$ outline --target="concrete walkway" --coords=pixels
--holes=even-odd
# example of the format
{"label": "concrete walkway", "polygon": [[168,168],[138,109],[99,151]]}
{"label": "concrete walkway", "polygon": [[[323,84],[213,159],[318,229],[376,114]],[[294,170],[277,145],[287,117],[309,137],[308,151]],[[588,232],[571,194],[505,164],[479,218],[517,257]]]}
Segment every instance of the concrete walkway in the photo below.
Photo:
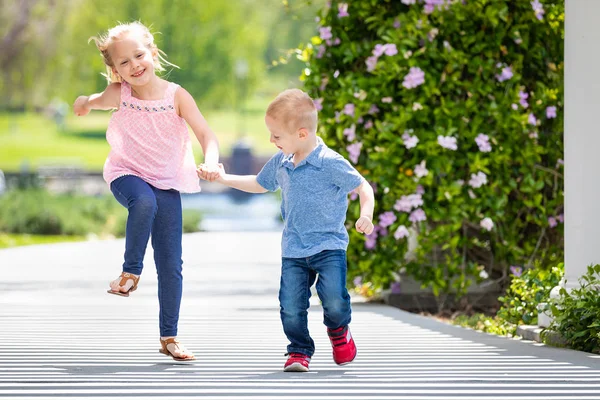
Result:
{"label": "concrete walkway", "polygon": [[448,325],[382,305],[359,303],[354,305],[352,329],[359,349],[357,360],[344,368],[333,364],[318,302],[314,302],[310,315],[310,329],[317,346],[310,373],[281,373],[286,343],[279,320],[277,297],[279,274],[279,232],[269,233],[203,233],[186,235],[184,240],[185,288],[180,327],[180,339],[196,354],[198,361],[186,364],[174,362],[158,353],[156,279],[150,251],[138,291],[128,298],[106,295],[107,282],[119,275],[123,246],[122,240],[16,248],[0,251],[0,398],[28,399],[61,398],[242,399],[547,399],[600,399],[600,356],[492,336]]}

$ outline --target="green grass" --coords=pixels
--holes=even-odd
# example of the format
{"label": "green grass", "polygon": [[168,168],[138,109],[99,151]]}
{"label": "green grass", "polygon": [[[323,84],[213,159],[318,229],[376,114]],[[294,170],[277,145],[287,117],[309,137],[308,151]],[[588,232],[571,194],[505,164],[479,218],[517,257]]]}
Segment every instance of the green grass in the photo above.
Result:
{"label": "green grass", "polygon": [[58,235],[54,236],[44,235],[15,234],[8,234],[0,232],[0,249],[5,248],[20,246],[39,244],[44,244],[64,242],[74,242],[87,240],[82,236],[70,236]]}
{"label": "green grass", "polygon": [[[51,119],[41,114],[29,113],[0,113],[0,169],[7,171],[18,171],[25,164],[30,168],[35,169],[41,165],[51,165],[62,164],[78,166],[90,171],[101,171],[110,148],[105,139],[105,132],[110,116],[109,112],[95,111],[84,117],[67,116],[66,131],[61,133]],[[227,110],[203,110],[203,114],[219,140],[222,156],[229,156],[232,146],[240,136],[240,131],[247,132],[246,137],[257,155],[266,155],[274,153],[274,147],[269,141],[269,135],[264,123],[264,113],[268,103],[267,99],[256,98],[250,101],[242,121],[235,111]],[[197,162],[202,159],[202,152],[197,140],[190,132]]]}

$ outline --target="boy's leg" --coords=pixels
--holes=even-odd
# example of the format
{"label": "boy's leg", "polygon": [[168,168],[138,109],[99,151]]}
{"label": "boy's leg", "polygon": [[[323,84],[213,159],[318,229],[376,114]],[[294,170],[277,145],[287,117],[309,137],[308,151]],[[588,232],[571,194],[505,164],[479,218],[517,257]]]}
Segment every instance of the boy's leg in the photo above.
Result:
{"label": "boy's leg", "polygon": [[342,365],[353,361],[357,353],[356,346],[350,333],[348,325],[351,319],[351,311],[350,298],[346,286],[346,252],[342,250],[326,250],[310,258],[310,265],[320,274],[316,286],[317,292],[322,302],[324,313],[324,322],[332,345],[334,361],[338,364]]}
{"label": "boy's leg", "polygon": [[136,275],[140,275],[143,268],[143,260],[157,209],[156,198],[151,186],[140,178],[131,175],[127,175],[117,179],[111,183],[110,187],[114,196],[121,205],[128,209],[128,215],[126,229],[126,245],[123,268],[123,271],[129,273]]}
{"label": "boy's leg", "polygon": [[316,286],[316,289],[323,306],[324,314],[324,324],[330,329],[334,330],[349,324],[351,320],[351,312],[350,297],[346,285],[347,268],[346,259],[346,252],[342,250],[327,250],[310,257],[309,263],[311,268],[315,270],[319,275]]}
{"label": "boy's leg", "polygon": [[177,335],[177,330],[182,292],[182,210],[180,194],[174,190],[163,190],[155,189],[158,209],[152,230],[152,245],[154,249],[154,256],[158,277],[158,295],[160,310],[159,318],[160,326],[160,336],[165,337],[173,337]]}
{"label": "boy's leg", "polygon": [[308,327],[308,320],[307,316],[309,307],[310,289],[315,280],[316,274],[313,270],[309,269],[305,258],[282,258],[282,270],[279,294],[280,308],[280,314],[284,331],[290,343],[287,348],[288,353],[300,353],[308,356],[312,356],[315,348],[314,343],[309,334]]}

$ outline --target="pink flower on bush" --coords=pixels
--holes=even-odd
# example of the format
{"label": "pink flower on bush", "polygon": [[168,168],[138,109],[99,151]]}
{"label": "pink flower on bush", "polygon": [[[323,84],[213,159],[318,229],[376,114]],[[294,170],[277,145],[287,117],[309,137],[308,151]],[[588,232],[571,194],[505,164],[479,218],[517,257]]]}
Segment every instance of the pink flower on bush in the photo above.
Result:
{"label": "pink flower on bush", "polygon": [[519,101],[520,105],[524,108],[527,108],[528,106],[527,98],[529,97],[529,94],[521,90],[519,93]]}
{"label": "pink flower on bush", "polygon": [[368,57],[365,62],[367,66],[367,71],[369,72],[373,72],[371,71],[375,70],[377,64],[378,58],[374,56],[370,56],[372,57]]}
{"label": "pink flower on bush", "polygon": [[411,5],[416,4],[416,0],[401,0],[402,3],[406,5]]}
{"label": "pink flower on bush", "polygon": [[539,1],[540,0],[533,0],[535,1],[531,1],[531,5],[535,14],[535,15],[538,20],[542,20],[545,12],[543,6]]}
{"label": "pink flower on bush", "polygon": [[409,149],[416,147],[419,140],[416,136],[412,136],[406,132],[402,135],[402,139],[406,148]]}
{"label": "pink flower on bush", "polygon": [[503,82],[512,78],[513,77],[513,73],[511,67],[509,66],[504,66],[502,69],[501,74],[497,75],[496,74],[497,79],[499,82]]}
{"label": "pink flower on bush", "polygon": [[556,227],[558,223],[555,217],[549,217],[548,220],[549,227],[552,228]]}
{"label": "pink flower on bush", "polygon": [[374,103],[370,108],[368,112],[368,114],[373,115],[379,113],[380,110],[379,109]]}
{"label": "pink flower on bush", "polygon": [[392,103],[393,100],[392,97],[385,97],[381,99],[382,103]]}
{"label": "pink flower on bush", "polygon": [[549,119],[556,118],[557,114],[557,110],[556,106],[550,106],[546,108],[546,117]]}
{"label": "pink flower on bush", "polygon": [[353,142],[356,137],[355,132],[355,126],[354,124],[349,128],[344,129],[343,133],[346,137],[349,142]]}
{"label": "pink flower on bush", "polygon": [[338,6],[338,18],[348,17],[349,15],[347,11],[348,7],[348,4],[346,3],[339,3]]}
{"label": "pink flower on bush", "polygon": [[409,232],[407,228],[403,225],[400,225],[396,230],[394,233],[394,238],[397,240],[404,238],[409,236]]}
{"label": "pink flower on bush", "polygon": [[445,136],[439,135],[437,139],[438,144],[444,148],[451,150],[457,150],[457,140],[455,137],[449,136]]}
{"label": "pink flower on bush", "polygon": [[401,23],[400,23],[399,19],[396,18],[393,23],[393,26],[395,29],[399,29],[401,27]]}
{"label": "pink flower on bush", "polygon": [[355,109],[355,105],[353,103],[349,103],[344,106],[343,113],[349,116],[354,116]]}
{"label": "pink flower on bush", "polygon": [[564,223],[564,214],[560,214],[556,216],[556,218],[560,223]]}
{"label": "pink flower on bush", "polygon": [[478,188],[486,184],[487,184],[487,178],[486,174],[480,171],[476,174],[471,174],[471,178],[469,181],[469,185],[474,188]]}
{"label": "pink flower on bush", "polygon": [[538,120],[537,119],[533,113],[530,113],[528,117],[528,123],[531,125],[537,125]]}
{"label": "pink flower on bush", "polygon": [[489,136],[482,133],[480,133],[475,139],[475,141],[478,146],[480,151],[483,152],[491,152],[492,148],[490,143],[489,142]]}
{"label": "pink flower on bush", "polygon": [[429,171],[426,168],[426,161],[424,160],[422,160],[420,164],[417,164],[414,168],[414,172],[416,177],[419,178],[426,176],[427,176]]}
{"label": "pink flower on bush", "polygon": [[323,98],[318,98],[313,101],[313,102],[317,111],[321,111],[323,107],[322,106]]}
{"label": "pink flower on bush", "polygon": [[401,199],[397,200],[394,206],[393,207],[394,209],[400,212],[410,212],[412,209],[412,204],[410,200],[407,196],[402,196]]}
{"label": "pink flower on bush", "polygon": [[491,218],[487,217],[480,221],[480,226],[488,231],[490,231],[493,229],[494,225],[494,224]]}
{"label": "pink flower on bush", "polygon": [[326,50],[325,46],[321,45],[317,47],[317,54],[314,56],[319,59],[322,58],[326,51]]}
{"label": "pink flower on bush", "polygon": [[369,120],[364,124],[364,128],[368,130],[369,129],[373,127],[373,121],[371,120]]}
{"label": "pink flower on bush", "polygon": [[515,277],[519,277],[521,276],[523,271],[522,267],[512,265],[514,266],[510,266],[510,271]]}
{"label": "pink flower on bush", "polygon": [[405,88],[410,89],[417,87],[425,82],[425,75],[423,71],[418,67],[411,67],[409,73],[405,76],[402,84]]}
{"label": "pink flower on bush", "polygon": [[347,146],[346,148],[349,154],[349,158],[355,165],[358,161],[358,159],[360,155],[362,146],[362,142],[357,142],[359,143],[354,143]]}
{"label": "pink flower on bush", "polygon": [[409,219],[409,221],[415,223],[423,221],[427,220],[426,219],[426,215],[424,211],[420,208],[415,210],[410,214]]}
{"label": "pink flower on bush", "polygon": [[332,38],[332,34],[331,30],[332,28],[328,26],[324,27],[322,27],[319,29],[320,37],[322,40],[327,40]]}
{"label": "pink flower on bush", "polygon": [[381,228],[385,228],[391,225],[395,222],[397,218],[395,214],[391,211],[386,211],[388,212],[385,212],[379,216],[379,224],[378,224]]}

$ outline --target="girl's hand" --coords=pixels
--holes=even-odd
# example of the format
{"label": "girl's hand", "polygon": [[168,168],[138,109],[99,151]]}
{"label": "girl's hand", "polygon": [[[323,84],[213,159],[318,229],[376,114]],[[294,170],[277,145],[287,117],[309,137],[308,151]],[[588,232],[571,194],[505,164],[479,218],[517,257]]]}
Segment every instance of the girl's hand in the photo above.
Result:
{"label": "girl's hand", "polygon": [[374,229],[374,226],[370,218],[369,218],[365,216],[361,216],[356,222],[355,224],[356,230],[360,233],[362,233],[368,235],[372,233]]}
{"label": "girl's hand", "polygon": [[73,107],[74,113],[78,116],[83,116],[87,115],[90,111],[89,105],[88,102],[88,96],[79,96],[74,103]]}
{"label": "girl's hand", "polygon": [[216,180],[222,177],[225,173],[223,164],[219,163],[220,164],[202,164],[198,167],[197,172],[198,175],[201,179],[206,180],[211,182]]}

